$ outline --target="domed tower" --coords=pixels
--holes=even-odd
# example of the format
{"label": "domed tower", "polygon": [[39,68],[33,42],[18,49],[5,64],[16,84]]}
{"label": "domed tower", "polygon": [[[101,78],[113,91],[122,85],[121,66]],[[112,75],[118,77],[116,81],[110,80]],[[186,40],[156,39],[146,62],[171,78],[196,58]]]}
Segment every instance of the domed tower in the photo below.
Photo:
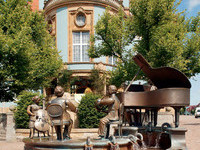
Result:
{"label": "domed tower", "polygon": [[[49,0],[44,2],[44,11],[47,22],[52,25],[50,30],[49,30],[52,36],[55,36],[56,45],[62,57],[66,69],[73,71],[73,76],[78,76],[85,81],[90,74],[92,69],[97,68],[106,71],[112,70],[115,64],[115,60],[113,57],[107,58],[109,57],[94,58],[96,59],[89,58],[87,50],[89,46],[90,35],[94,33],[94,27],[100,17],[108,6],[111,8],[111,13],[115,13],[119,10],[117,9],[122,6],[127,13],[128,10],[129,0],[120,1],[116,0]],[[85,85],[79,85],[79,88],[87,88],[87,84]]]}

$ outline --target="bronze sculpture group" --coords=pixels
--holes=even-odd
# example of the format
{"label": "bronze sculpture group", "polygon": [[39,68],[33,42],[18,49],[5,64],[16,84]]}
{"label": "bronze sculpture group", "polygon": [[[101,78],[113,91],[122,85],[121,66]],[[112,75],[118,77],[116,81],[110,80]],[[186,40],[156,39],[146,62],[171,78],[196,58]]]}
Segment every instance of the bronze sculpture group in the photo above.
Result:
{"label": "bronze sculpture group", "polygon": [[[80,140],[67,141],[63,142],[54,142],[51,144],[42,141],[43,139],[39,139],[33,140],[28,138],[24,140],[26,149],[27,150],[31,147],[38,147],[38,144],[42,148],[50,146],[54,148],[60,147],[65,148],[74,147],[75,150],[78,146],[81,150],[84,146],[85,150],[90,150],[94,148],[111,149],[119,150],[120,148],[127,150],[135,148],[136,149],[144,148],[157,149],[186,149],[185,134],[187,130],[178,128],[179,124],[179,118],[180,108],[189,105],[190,99],[190,92],[191,84],[185,75],[176,69],[168,67],[156,68],[152,68],[142,56],[141,54],[136,54],[133,58],[136,63],[140,68],[140,69],[136,75],[124,91],[116,94],[117,90],[115,86],[110,85],[108,89],[109,95],[97,100],[96,103],[96,108],[101,110],[107,106],[103,111],[108,113],[105,117],[100,120],[98,133],[101,140],[95,140],[91,141],[89,136],[87,139],[86,144]],[[52,129],[55,128],[58,140],[70,139],[71,128],[73,123],[68,113],[66,107],[77,113],[76,107],[66,98],[62,98],[64,93],[63,87],[55,87],[55,94],[57,97],[48,103],[46,110],[45,111],[43,106],[43,112],[46,111],[49,117],[49,125],[51,125]],[[35,129],[40,130],[45,129],[44,126],[48,119],[42,118],[38,119],[38,112],[42,110],[39,105],[39,97],[33,97],[34,104],[28,106],[27,111],[30,116],[30,121],[29,125],[30,129],[30,137],[33,137]],[[159,109],[169,106],[175,109],[174,115],[175,123],[170,125],[169,122],[165,122],[160,126],[157,125],[158,113]],[[158,89],[153,89],[148,85],[140,85],[132,84],[141,69]],[[110,136],[110,128],[114,124],[119,126],[114,128],[119,133],[114,132],[114,136]],[[39,122],[39,126],[36,126],[36,122]],[[89,88],[85,93],[90,92]],[[128,121],[129,126],[125,126]],[[106,138],[105,141],[101,139]],[[39,140],[41,143],[37,144]],[[52,131],[52,137],[53,135],[53,129]]]}
{"label": "bronze sculpture group", "polygon": [[[52,136],[53,134],[53,129],[54,127],[57,135],[57,140],[64,140],[71,139],[70,135],[73,123],[73,121],[70,116],[70,115],[67,111],[67,109],[69,109],[73,112],[77,113],[77,109],[71,101],[63,98],[64,90],[61,86],[57,86],[55,89],[54,93],[56,97],[56,98],[50,101],[47,105],[46,110],[49,116],[48,119],[44,118],[45,119],[41,118],[41,119],[43,124],[42,123],[41,127],[44,123],[48,123],[48,127],[50,125],[52,128]],[[117,88],[113,85],[110,85],[108,89],[109,95],[109,97],[105,97],[96,101],[96,105],[103,106],[108,106],[108,110],[106,116],[100,120],[98,133],[101,138],[105,137],[106,125],[108,122],[113,121],[119,120],[119,113],[120,103],[118,99],[115,94],[117,92]],[[31,99],[35,103],[33,104],[28,106],[27,111],[27,112],[30,116],[29,126],[30,130],[30,135],[28,137],[33,138],[36,129],[38,132],[43,129],[38,130],[35,128],[37,120],[38,112],[42,108],[40,105],[39,107],[40,97],[36,96]],[[45,131],[47,130],[47,126],[44,130]],[[45,106],[43,105],[43,111]],[[64,129],[63,131],[63,127],[64,125]],[[48,134],[49,136],[49,131]]]}

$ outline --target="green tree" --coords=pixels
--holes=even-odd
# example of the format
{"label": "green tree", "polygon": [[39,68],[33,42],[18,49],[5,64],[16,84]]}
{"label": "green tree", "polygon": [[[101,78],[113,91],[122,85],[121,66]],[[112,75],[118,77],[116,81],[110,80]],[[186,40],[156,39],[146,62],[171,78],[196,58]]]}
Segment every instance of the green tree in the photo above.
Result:
{"label": "green tree", "polygon": [[144,0],[136,0],[131,2],[131,8],[130,12],[133,14],[131,24],[135,33],[142,39],[135,45],[134,49],[142,54],[150,63],[154,67],[168,66],[176,68],[182,71],[189,77],[193,76],[196,73],[200,72],[199,53],[199,41],[195,43],[193,48],[190,51],[188,47],[190,40],[194,40],[193,36],[194,34],[198,41],[200,38],[195,35],[199,32],[193,31],[187,29],[192,25],[190,21],[186,18],[184,12],[178,13],[177,10],[177,6],[181,3],[176,3],[176,0],[154,0],[150,1]]}
{"label": "green tree", "polygon": [[95,94],[90,93],[88,94],[87,94],[83,97],[82,98],[80,103],[78,107],[78,114],[79,124],[79,128],[97,128],[99,125],[99,120],[105,116],[106,114],[102,112],[98,112],[96,108],[95,107],[95,103],[98,98],[100,98],[100,96]]}
{"label": "green tree", "polygon": [[1,101],[12,100],[14,94],[19,94],[21,90],[28,89],[32,89],[36,90],[44,86],[48,86],[52,78],[57,76],[62,64],[62,61],[55,46],[53,39],[47,31],[47,26],[44,20],[44,14],[37,12],[32,12],[27,2],[23,0],[7,0],[9,1],[0,0],[0,93],[1,91],[0,99]]}
{"label": "green tree", "polygon": [[72,76],[73,72],[70,70],[65,69],[67,70],[62,70],[58,78],[58,85],[62,86],[65,90],[65,91],[70,92],[72,92],[73,93],[75,89],[72,89],[72,87],[74,84],[75,86],[77,82],[81,82],[81,80],[79,76]]}
{"label": "green tree", "polygon": [[71,83],[73,79],[72,76],[72,71],[68,70],[63,70],[62,69],[61,74],[58,79],[58,84],[64,88],[66,92],[67,91],[70,92]]}
{"label": "green tree", "polygon": [[[91,75],[89,76],[91,83],[91,87],[93,90],[95,94],[101,94],[99,95],[103,94],[105,83],[105,77],[106,79],[105,75],[106,76],[104,72],[102,72],[100,71],[102,70],[94,69],[91,71]],[[100,74],[102,73],[102,75]]]}
{"label": "green tree", "polygon": [[118,59],[117,66],[117,68],[111,73],[111,77],[109,83],[110,84],[115,84],[118,88],[121,84],[123,82],[130,79],[130,75],[132,75],[134,71],[135,72],[137,68],[134,66],[136,66],[133,62],[131,57],[133,52],[133,50],[131,46],[133,42],[136,36],[133,30],[131,30],[130,19],[124,13],[122,9],[119,9],[119,12],[116,14],[111,14],[109,13],[110,9],[108,7],[105,12],[101,17],[101,18],[97,23],[95,27],[95,35],[91,35],[91,41],[92,45],[90,47],[89,52],[89,56],[93,58],[103,56],[112,56]]}
{"label": "green tree", "polygon": [[106,56],[113,56],[123,61],[127,60],[123,53],[127,53],[127,46],[129,46],[135,37],[135,34],[132,32],[130,35],[131,30],[130,29],[130,22],[128,22],[129,18],[126,17],[122,9],[119,9],[119,10],[118,14],[113,14],[113,15],[109,13],[110,9],[108,7],[105,12],[101,17],[101,18],[97,23],[95,27],[95,35],[91,36],[91,41],[92,45],[90,46],[89,53],[90,57],[95,58],[95,57]]}
{"label": "green tree", "polygon": [[[120,85],[123,81],[132,79],[138,67],[132,63],[133,61],[131,57],[136,51],[142,54],[153,67],[171,66],[178,69],[185,73],[189,77],[194,76],[195,74],[200,72],[200,55],[199,51],[200,47],[200,38],[199,34],[200,14],[196,18],[187,19],[184,14],[184,12],[178,13],[177,11],[177,7],[180,3],[176,3],[176,0],[133,0],[130,5],[130,11],[132,15],[126,16],[120,8],[118,14],[110,14],[108,10],[107,10],[95,26],[95,34],[91,38],[92,45],[89,50],[89,54],[91,57],[108,56],[114,56],[118,58],[119,62],[116,70],[113,71],[112,75],[111,82]],[[140,78],[144,75],[140,74]]]}

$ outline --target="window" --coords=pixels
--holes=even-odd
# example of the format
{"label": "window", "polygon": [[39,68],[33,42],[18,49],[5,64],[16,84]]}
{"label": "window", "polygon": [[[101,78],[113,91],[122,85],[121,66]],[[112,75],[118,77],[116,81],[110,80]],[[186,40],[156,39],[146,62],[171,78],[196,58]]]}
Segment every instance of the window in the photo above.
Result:
{"label": "window", "polygon": [[84,26],[86,21],[86,18],[84,14],[80,13],[79,13],[76,18],[76,24],[79,26]]}
{"label": "window", "polygon": [[108,62],[109,64],[116,65],[117,58],[113,56],[108,58]]}
{"label": "window", "polygon": [[89,49],[89,32],[73,32],[73,62],[89,62],[89,58],[87,50]]}

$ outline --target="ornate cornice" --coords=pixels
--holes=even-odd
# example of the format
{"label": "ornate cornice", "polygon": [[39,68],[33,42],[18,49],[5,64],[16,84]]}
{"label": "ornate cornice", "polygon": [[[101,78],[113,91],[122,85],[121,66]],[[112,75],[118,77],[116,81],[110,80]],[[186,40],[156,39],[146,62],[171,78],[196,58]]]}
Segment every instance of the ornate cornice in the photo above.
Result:
{"label": "ornate cornice", "polygon": [[122,6],[122,5],[119,0],[49,0],[45,2],[44,7],[45,13],[46,13],[53,9],[57,7],[64,6],[71,4],[91,4],[98,5],[106,7],[109,6],[114,9],[117,10],[118,10],[119,7]]}

